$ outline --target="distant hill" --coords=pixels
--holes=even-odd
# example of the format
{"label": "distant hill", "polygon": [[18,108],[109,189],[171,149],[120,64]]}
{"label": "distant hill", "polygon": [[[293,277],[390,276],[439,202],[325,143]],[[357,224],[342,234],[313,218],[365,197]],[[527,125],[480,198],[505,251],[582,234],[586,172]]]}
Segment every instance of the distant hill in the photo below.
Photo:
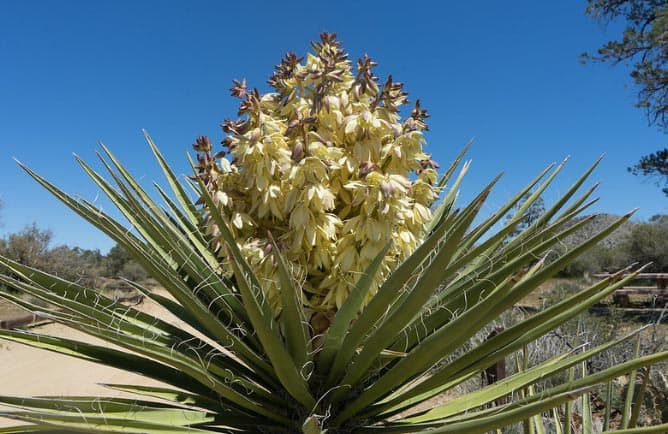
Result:
{"label": "distant hill", "polygon": [[[591,222],[586,225],[580,230],[563,241],[567,248],[573,247],[580,244],[612,224],[621,217],[613,214],[599,214],[594,217]],[[605,239],[599,243],[602,247],[609,248],[618,246],[621,241],[631,233],[636,223],[627,221],[614,232]],[[591,216],[585,216],[574,219],[573,224]]]}

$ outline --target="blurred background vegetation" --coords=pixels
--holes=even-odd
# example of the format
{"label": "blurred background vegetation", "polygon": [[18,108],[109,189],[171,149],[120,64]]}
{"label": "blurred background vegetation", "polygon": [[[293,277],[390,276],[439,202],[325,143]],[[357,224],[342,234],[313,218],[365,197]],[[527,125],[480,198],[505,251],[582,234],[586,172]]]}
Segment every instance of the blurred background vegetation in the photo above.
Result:
{"label": "blurred background vegetation", "polygon": [[[108,253],[103,254],[98,250],[90,250],[62,245],[52,246],[52,232],[32,224],[17,233],[12,233],[0,238],[0,255],[10,258],[26,265],[47,271],[60,277],[93,286],[97,286],[106,279],[125,279],[137,282],[147,280],[147,272],[119,245],[114,246]],[[596,247],[585,254],[561,272],[559,277],[568,278],[588,277],[595,273],[616,271],[634,263],[642,265],[650,263],[647,272],[668,272],[668,215],[655,215],[647,221],[629,222]],[[554,257],[560,255],[609,224],[619,216],[603,214],[594,218],[592,222],[581,231],[563,241]],[[524,226],[529,226],[534,218],[542,212],[543,202],[537,202],[527,211]]]}
{"label": "blurred background vegetation", "polygon": [[62,245],[52,246],[52,231],[40,228],[31,223],[18,233],[11,233],[0,239],[0,255],[4,256],[26,265],[43,270],[67,280],[78,282],[87,286],[100,287],[109,279],[125,279],[137,282],[146,281],[147,273],[121,246],[115,245],[107,254],[103,254],[98,250],[90,250]]}
{"label": "blurred background vegetation", "polygon": [[[652,263],[647,269],[648,272],[668,272],[668,215],[655,215],[647,221],[641,222],[629,222],[610,237],[585,254],[561,272],[561,277],[586,277],[594,273],[616,271],[634,263],[641,265]],[[603,214],[599,216],[584,230],[576,234],[570,239],[565,240],[562,246],[565,251],[578,240],[591,235],[599,228],[614,220],[615,216]]]}

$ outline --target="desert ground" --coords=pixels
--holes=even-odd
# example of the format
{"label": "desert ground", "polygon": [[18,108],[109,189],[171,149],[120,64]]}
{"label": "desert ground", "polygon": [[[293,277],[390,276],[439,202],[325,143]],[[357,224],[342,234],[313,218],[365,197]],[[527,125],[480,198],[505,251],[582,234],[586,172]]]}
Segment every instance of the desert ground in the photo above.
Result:
{"label": "desert ground", "polygon": [[[46,395],[57,396],[99,396],[130,397],[134,396],[103,387],[101,383],[135,384],[142,385],[160,385],[157,381],[148,378],[48,351],[38,349],[15,343],[0,341],[0,395],[17,396],[42,396]],[[33,328],[30,330],[42,334],[78,339],[88,342],[100,344],[102,341],[59,324],[51,323]],[[141,310],[176,324],[178,320],[149,300],[144,300],[139,306]],[[0,417],[0,428],[16,422]],[[0,412],[4,410],[0,405]]]}

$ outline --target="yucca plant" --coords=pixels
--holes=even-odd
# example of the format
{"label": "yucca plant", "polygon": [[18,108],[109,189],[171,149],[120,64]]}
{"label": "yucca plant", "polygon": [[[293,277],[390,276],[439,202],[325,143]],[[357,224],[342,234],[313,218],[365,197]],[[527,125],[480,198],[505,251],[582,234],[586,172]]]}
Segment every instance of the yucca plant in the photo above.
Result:
{"label": "yucca plant", "polygon": [[[131,230],[86,200],[73,198],[22,164],[24,170],[60,200],[128,250],[171,297],[165,297],[134,283],[135,288],[189,325],[181,328],[133,307],[122,306],[96,291],[4,258],[0,262],[6,271],[0,282],[15,291],[0,290],[2,298],[114,345],[109,347],[16,330],[0,332],[2,338],[145,375],[165,384],[160,387],[108,383],[109,388],[137,394],[137,399],[90,397],[0,397],[0,403],[16,409],[2,414],[29,424],[0,430],[4,432],[119,432],[140,433],[207,432],[285,433],[480,433],[496,430],[562,406],[615,377],[668,359],[666,352],[640,357],[537,393],[526,393],[496,407],[492,403],[514,391],[527,390],[546,376],[562,373],[626,339],[561,355],[488,386],[430,406],[424,404],[479,375],[486,367],[522,349],[632,279],[617,273],[471,347],[471,339],[572,260],[616,229],[630,214],[560,257],[547,259],[556,244],[588,223],[590,218],[577,219],[591,204],[594,187],[578,194],[593,166],[528,228],[516,233],[525,211],[541,195],[564,165],[547,168],[489,218],[477,216],[498,177],[468,204],[456,206],[457,192],[468,166],[461,153],[439,179],[434,161],[422,151],[426,113],[418,103],[406,119],[400,117],[407,94],[390,78],[379,86],[369,57],[359,60],[356,73],[333,34],[323,34],[306,61],[288,53],[269,81],[276,92],[263,95],[238,81],[231,92],[242,99],[239,121],[225,121],[227,160],[203,137],[197,138],[193,177],[180,181],[149,137],[149,145],[168,180],[171,194],[158,187],[159,205],[104,146],[101,158],[108,180],[80,159],[81,166],[131,223]],[[666,425],[647,428],[643,432],[666,432]],[[513,218],[505,217],[523,200]]]}

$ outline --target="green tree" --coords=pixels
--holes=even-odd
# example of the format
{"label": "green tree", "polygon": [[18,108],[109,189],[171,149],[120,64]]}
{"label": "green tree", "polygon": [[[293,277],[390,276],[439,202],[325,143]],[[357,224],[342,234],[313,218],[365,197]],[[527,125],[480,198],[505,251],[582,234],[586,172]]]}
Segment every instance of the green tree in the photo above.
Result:
{"label": "green tree", "polygon": [[531,227],[534,223],[539,222],[540,218],[545,212],[545,206],[544,199],[540,196],[532,198],[531,193],[527,193],[513,208],[513,212],[507,215],[506,220],[508,222],[520,215],[521,219],[509,236],[510,240],[527,229]]}
{"label": "green tree", "polygon": [[634,166],[628,168],[629,171],[635,175],[640,175],[654,177],[657,181],[657,185],[661,185],[662,182],[664,186],[661,190],[668,196],[668,149],[663,149],[642,157]]}
{"label": "green tree", "polygon": [[41,229],[33,223],[17,233],[13,233],[0,240],[0,254],[27,266],[43,269],[48,272],[62,278],[75,281],[97,277],[101,270],[102,256],[98,250],[87,250],[76,247],[71,247],[64,245],[51,247],[52,231]]}
{"label": "green tree", "polygon": [[107,254],[104,258],[104,273],[107,277],[128,279],[137,282],[145,279],[148,275],[142,267],[122,245],[116,244]]}
{"label": "green tree", "polygon": [[77,281],[81,282],[83,280],[89,281],[99,276],[102,271],[102,262],[103,258],[101,254],[98,250],[88,250],[77,247],[70,247],[65,245],[61,245],[50,249],[44,253],[44,260],[49,264],[47,268],[51,273],[68,280]]}
{"label": "green tree", "polygon": [[105,257],[104,261],[105,265],[105,274],[109,277],[116,277],[127,263],[132,260],[132,256],[128,252],[122,245],[116,243],[109,251]]}
{"label": "green tree", "polygon": [[[639,88],[637,106],[646,110],[650,124],[654,124],[666,132],[668,127],[668,0],[588,0],[586,12],[597,21],[607,23],[620,19],[625,20],[626,26],[619,40],[610,40],[594,54],[586,53],[582,55],[583,60],[631,64],[631,76],[634,82]],[[668,196],[668,147],[640,158],[638,163],[627,169],[633,174],[654,177],[659,185],[664,184],[663,192]]]}
{"label": "green tree", "polygon": [[[633,263],[637,263],[642,265],[651,264],[647,271],[662,272],[668,272],[668,215],[655,215],[646,222],[628,223],[628,227],[618,235],[594,247],[574,261],[559,274],[563,276],[577,276],[604,271],[617,271],[626,267]],[[564,251],[568,251],[573,245],[575,239],[566,239],[564,243]],[[589,236],[592,232],[588,230],[576,235],[578,239]]]}
{"label": "green tree", "polygon": [[668,272],[668,216],[664,215],[658,215],[653,217],[649,222],[637,224],[624,240],[619,247],[624,253],[630,262],[637,262],[642,264],[651,263],[651,271],[658,272]]}
{"label": "green tree", "polygon": [[39,229],[35,223],[33,223],[17,233],[10,234],[4,239],[0,240],[0,254],[25,265],[42,268],[51,269],[49,262],[45,259],[52,237],[51,231]]}

